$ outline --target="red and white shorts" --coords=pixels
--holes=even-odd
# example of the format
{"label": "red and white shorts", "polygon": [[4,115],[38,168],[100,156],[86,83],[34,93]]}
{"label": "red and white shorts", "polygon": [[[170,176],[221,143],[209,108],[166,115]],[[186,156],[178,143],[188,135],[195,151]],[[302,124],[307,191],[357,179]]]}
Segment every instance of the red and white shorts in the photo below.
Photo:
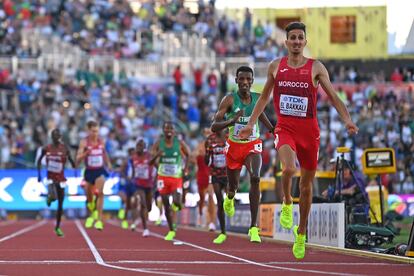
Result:
{"label": "red and white shorts", "polygon": [[228,139],[226,142],[226,162],[228,169],[241,169],[244,164],[245,160],[248,155],[252,153],[256,153],[261,154],[262,150],[262,141],[259,139],[245,143],[237,143],[232,141]]}
{"label": "red and white shorts", "polygon": [[158,176],[157,179],[157,189],[161,195],[165,195],[172,194],[177,191],[177,192],[182,193],[183,184],[183,180],[180,176],[179,178],[174,177],[162,176]]}

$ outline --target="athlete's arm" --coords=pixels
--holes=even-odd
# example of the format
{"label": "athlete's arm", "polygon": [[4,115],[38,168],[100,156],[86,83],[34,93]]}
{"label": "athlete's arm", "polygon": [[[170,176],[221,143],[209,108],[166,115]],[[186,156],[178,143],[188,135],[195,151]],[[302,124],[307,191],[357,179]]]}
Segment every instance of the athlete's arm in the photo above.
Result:
{"label": "athlete's arm", "polygon": [[67,155],[67,157],[73,168],[76,168],[76,166],[75,162],[72,157],[70,153],[70,151],[66,145],[65,146],[64,144]]}
{"label": "athlete's arm", "polygon": [[224,121],[225,115],[230,109],[233,104],[233,97],[232,95],[228,95],[224,97],[220,103],[217,113],[215,114],[211,129],[214,132],[216,132],[226,128],[227,127],[233,125],[243,113],[243,110],[238,111],[238,113],[234,117]]}
{"label": "athlete's arm", "polygon": [[109,171],[112,171],[113,167],[112,169],[112,163],[111,165],[110,159],[108,153],[105,148],[106,147],[103,147],[104,155],[104,161]]}
{"label": "athlete's arm", "polygon": [[77,166],[82,162],[87,155],[88,155],[89,151],[85,150],[86,148],[86,140],[81,140],[81,142],[80,142],[76,157],[75,164]]}
{"label": "athlete's arm", "polygon": [[38,178],[38,182],[41,182],[41,161],[45,155],[46,153],[46,152],[45,148],[42,148],[41,154],[38,159],[37,164]]}
{"label": "athlete's arm", "polygon": [[265,85],[261,94],[255,106],[252,114],[250,117],[249,121],[246,126],[241,129],[238,136],[242,139],[246,139],[250,136],[253,129],[253,126],[256,122],[259,117],[262,113],[270,98],[271,93],[273,89],[274,83],[274,72],[276,72],[280,61],[278,60],[274,60],[269,64],[268,68],[267,79]]}
{"label": "athlete's arm", "polygon": [[335,90],[330,81],[328,72],[324,65],[320,61],[315,61],[313,71],[315,72],[314,77],[321,85],[323,89],[328,96],[333,105],[338,112],[347,129],[349,134],[356,134],[358,131],[358,127],[353,123],[349,113],[345,105],[342,101],[338,96]]}
{"label": "athlete's arm", "polygon": [[210,140],[211,139],[207,138],[204,144],[205,150],[204,161],[206,165],[210,165],[211,151],[210,142],[209,144]]}
{"label": "athlete's arm", "polygon": [[267,116],[264,112],[262,112],[259,117],[259,119],[266,127],[269,131],[273,133],[274,127],[270,121]]}
{"label": "athlete's arm", "polygon": [[152,159],[150,160],[150,164],[155,164],[158,158],[161,156],[162,152],[159,148],[160,140],[158,140],[155,144],[154,142],[153,148],[152,146],[151,153]]}
{"label": "athlete's arm", "polygon": [[185,162],[184,173],[187,175],[189,171],[190,154],[190,150],[188,146],[185,142],[181,140],[180,143],[180,148],[181,152],[186,159]]}

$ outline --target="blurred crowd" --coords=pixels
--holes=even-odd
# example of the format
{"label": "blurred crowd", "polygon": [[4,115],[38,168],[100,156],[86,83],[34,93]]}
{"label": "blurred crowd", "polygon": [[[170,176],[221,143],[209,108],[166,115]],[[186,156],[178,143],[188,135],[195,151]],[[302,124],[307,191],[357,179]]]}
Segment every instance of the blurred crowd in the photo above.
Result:
{"label": "blurred crowd", "polygon": [[257,60],[264,60],[268,61],[283,55],[285,51],[281,44],[275,41],[274,24],[269,21],[265,23],[260,20],[254,25],[252,15],[248,8],[245,12],[245,21],[239,24],[234,20],[229,19],[224,15],[219,15],[214,6],[215,0],[197,2],[197,8],[193,11],[186,7],[183,0],[141,1],[139,6],[133,5],[127,0],[100,1],[86,0],[52,0],[48,1],[38,0],[4,0],[0,6],[0,55],[16,55],[20,57],[36,57],[40,55],[42,49],[29,44],[27,40],[22,39],[21,29],[39,28],[42,34],[60,36],[62,40],[76,45],[88,53],[94,55],[109,55],[119,58],[157,59],[162,55],[161,50],[154,47],[154,30],[169,31],[180,33],[184,31],[196,33],[202,37],[207,38],[212,48],[220,56],[240,56],[251,55]]}
{"label": "blurred crowd", "polygon": [[[161,125],[163,121],[172,119],[177,122],[177,129],[193,149],[202,138],[200,134],[202,129],[209,126],[222,96],[231,89],[226,80],[231,80],[234,76],[216,75],[215,70],[209,71],[203,66],[193,67],[193,75],[183,75],[177,65],[170,81],[145,84],[127,76],[122,72],[116,77],[111,70],[102,68],[94,72],[80,69],[75,70],[70,67],[62,71],[33,71],[21,69],[14,74],[4,73],[8,70],[1,70],[0,87],[1,92],[0,133],[0,167],[11,167],[32,165],[38,148],[48,142],[50,131],[57,126],[61,129],[66,143],[75,151],[80,138],[85,136],[85,123],[90,119],[97,119],[101,124],[101,136],[105,139],[107,149],[114,163],[119,164],[126,155],[128,148],[132,147],[138,137],[143,137],[151,145],[161,132]],[[365,85],[341,84],[336,85],[340,97],[348,107],[354,120],[360,128],[359,134],[353,138],[348,137],[337,113],[326,98],[321,96],[318,105],[318,115],[321,132],[321,143],[319,163],[319,170],[331,169],[330,160],[336,156],[335,151],[336,147],[345,145],[353,149],[350,159],[361,169],[360,158],[364,149],[374,147],[392,147],[396,151],[398,174],[386,178],[385,185],[399,192],[413,192],[414,168],[414,97],[411,83],[400,86],[389,82],[383,87],[369,83]],[[262,174],[272,174],[275,157],[271,134],[264,134],[265,144]],[[272,106],[268,105],[267,112],[272,122],[276,121]]]}

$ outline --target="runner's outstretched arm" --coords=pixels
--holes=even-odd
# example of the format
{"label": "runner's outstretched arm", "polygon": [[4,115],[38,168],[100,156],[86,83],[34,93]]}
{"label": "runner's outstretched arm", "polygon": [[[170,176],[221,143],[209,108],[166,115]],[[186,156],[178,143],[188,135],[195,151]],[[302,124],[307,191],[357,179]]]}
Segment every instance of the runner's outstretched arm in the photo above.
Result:
{"label": "runner's outstretched arm", "polygon": [[325,92],[328,96],[333,105],[338,112],[347,129],[347,130],[350,135],[357,134],[358,128],[353,122],[347,109],[345,105],[342,101],[338,96],[329,78],[328,72],[324,65],[320,61],[315,61],[315,74],[316,80],[318,80]]}
{"label": "runner's outstretched arm", "polygon": [[234,117],[227,120],[223,120],[225,119],[225,114],[229,111],[230,111],[231,107],[233,104],[233,96],[231,95],[226,95],[222,100],[219,106],[217,113],[215,114],[213,122],[211,128],[212,132],[216,132],[226,128],[229,126],[234,125],[238,118],[243,115],[243,110],[239,110]]}

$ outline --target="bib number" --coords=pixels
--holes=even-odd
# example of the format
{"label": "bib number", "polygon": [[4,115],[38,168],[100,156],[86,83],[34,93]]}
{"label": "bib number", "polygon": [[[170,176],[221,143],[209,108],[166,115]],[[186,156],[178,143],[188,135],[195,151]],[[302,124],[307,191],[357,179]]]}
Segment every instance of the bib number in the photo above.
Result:
{"label": "bib number", "polygon": [[[245,127],[245,125],[236,123],[234,126],[234,135],[232,136],[238,137],[241,130],[241,129]],[[253,126],[252,132],[248,138],[251,139],[257,138],[256,137],[256,124],[254,125]]]}
{"label": "bib number", "polygon": [[260,153],[262,152],[262,143],[257,143],[259,144],[255,144],[254,147],[254,151]]}
{"label": "bib number", "polygon": [[135,168],[136,178],[141,179],[149,179],[149,169],[148,165],[137,165]]}
{"label": "bib number", "polygon": [[103,165],[103,157],[101,156],[88,156],[88,159],[87,160],[88,166],[93,167],[102,167]]}
{"label": "bib number", "polygon": [[219,155],[214,155],[213,160],[214,167],[219,168],[224,168],[226,166],[226,162],[225,155],[223,154],[217,154]]}
{"label": "bib number", "polygon": [[176,175],[178,170],[178,165],[174,164],[163,164],[162,166],[161,173],[165,175],[172,176]]}
{"label": "bib number", "polygon": [[157,188],[158,190],[162,190],[164,187],[164,181],[162,180],[158,180],[157,183]]}
{"label": "bib number", "polygon": [[308,98],[306,97],[302,97],[284,94],[280,94],[280,100],[279,104],[280,112],[283,116],[284,115],[299,117],[306,117],[308,105]]}
{"label": "bib number", "polygon": [[59,173],[63,171],[63,164],[61,162],[57,162],[57,161],[50,160],[48,163],[48,171],[55,173]]}

